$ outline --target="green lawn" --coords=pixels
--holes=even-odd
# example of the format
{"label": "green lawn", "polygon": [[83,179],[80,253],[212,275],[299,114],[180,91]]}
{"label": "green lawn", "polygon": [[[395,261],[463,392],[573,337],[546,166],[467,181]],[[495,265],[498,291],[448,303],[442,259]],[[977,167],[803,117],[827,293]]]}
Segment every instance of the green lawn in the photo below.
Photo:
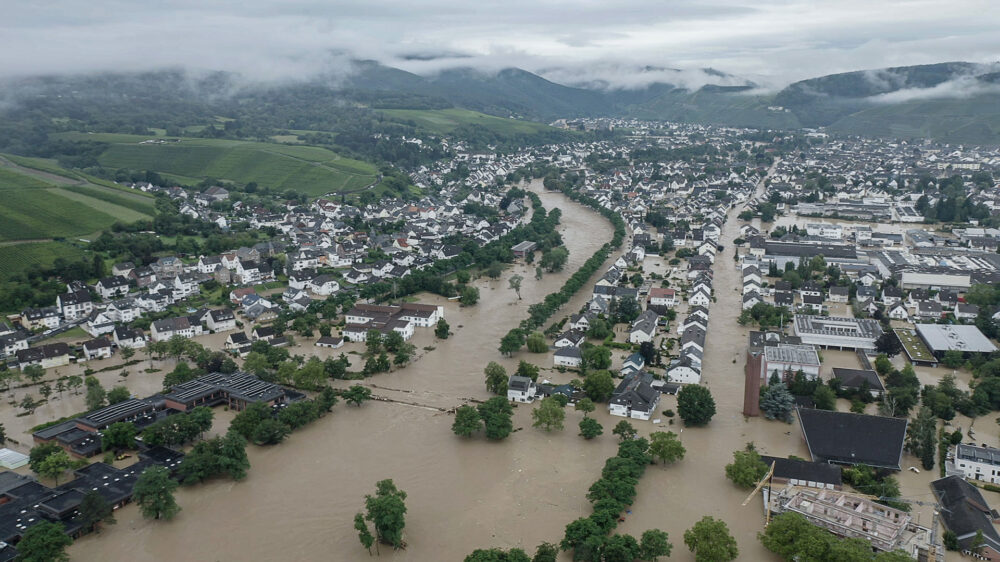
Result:
{"label": "green lawn", "polygon": [[360,190],[375,181],[377,170],[371,164],[342,157],[332,151],[315,146],[277,144],[230,140],[185,138],[149,144],[139,144],[144,140],[165,138],[137,135],[68,132],[55,135],[59,138],[74,140],[92,140],[111,144],[99,157],[99,162],[106,167],[156,171],[187,184],[208,177],[244,184],[252,181],[266,187],[279,190],[291,189],[311,196],[317,196],[332,192],[348,193]]}
{"label": "green lawn", "polygon": [[463,109],[452,108],[439,110],[411,110],[407,109],[391,110],[379,110],[385,115],[398,121],[412,121],[422,128],[436,134],[446,134],[458,127],[464,125],[479,125],[498,133],[505,134],[528,134],[555,129],[541,123],[492,116],[477,112]]}
{"label": "green lawn", "polygon": [[894,331],[911,361],[919,361],[936,362],[936,359],[917,334],[915,330],[902,328],[896,328]]}

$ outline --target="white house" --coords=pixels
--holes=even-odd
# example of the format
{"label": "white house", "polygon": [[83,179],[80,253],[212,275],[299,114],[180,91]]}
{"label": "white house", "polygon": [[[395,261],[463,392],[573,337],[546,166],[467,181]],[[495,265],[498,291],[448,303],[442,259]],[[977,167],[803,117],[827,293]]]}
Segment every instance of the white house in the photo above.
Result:
{"label": "white house", "polygon": [[629,342],[634,344],[652,341],[655,335],[658,316],[653,310],[646,310],[631,324],[629,335]]}
{"label": "white house", "polygon": [[136,329],[131,329],[123,327],[116,327],[112,333],[113,339],[116,345],[120,348],[140,349],[146,347],[146,338],[140,330]]}
{"label": "white house", "polygon": [[626,376],[616,389],[609,403],[609,411],[611,415],[644,420],[648,420],[654,413],[659,402],[660,392],[652,388],[647,380],[650,375],[640,372],[634,372]]}
{"label": "white house", "polygon": [[669,381],[681,384],[699,384],[701,380],[701,370],[691,360],[690,356],[686,355],[671,362],[668,367],[666,373]]}
{"label": "white house", "polygon": [[676,290],[671,288],[651,288],[649,294],[649,305],[672,307],[676,306],[679,302],[677,296]]}
{"label": "white house", "polygon": [[202,335],[203,331],[201,324],[191,323],[187,317],[178,317],[159,320],[153,322],[151,328],[151,337],[154,342],[165,341],[176,335],[185,338],[189,338]]}
{"label": "white house", "polygon": [[129,291],[129,284],[126,278],[119,276],[102,278],[95,287],[97,291],[104,300],[109,300],[117,296],[125,296]]}
{"label": "white house", "polygon": [[962,472],[963,476],[967,479],[980,481],[995,484],[1000,484],[1000,449],[959,443],[956,447],[954,463],[955,468]]}
{"label": "white house", "polygon": [[704,290],[698,290],[689,297],[688,301],[690,306],[699,306],[708,307],[711,303],[711,298],[708,292]]}
{"label": "white house", "polygon": [[87,360],[110,358],[112,355],[112,347],[110,342],[105,338],[101,337],[93,340],[88,341],[83,344],[83,350],[84,358]]}
{"label": "white house", "polygon": [[574,368],[582,366],[582,353],[580,348],[575,346],[568,346],[556,350],[553,358],[553,362],[555,366]]}
{"label": "white house", "polygon": [[234,312],[229,309],[216,309],[211,311],[202,318],[206,327],[213,332],[221,332],[236,329],[236,320]]}
{"label": "white house", "polygon": [[507,396],[508,400],[523,403],[530,403],[535,399],[537,388],[535,384],[530,378],[516,375],[512,375],[508,382],[508,387]]}
{"label": "white house", "polygon": [[77,291],[57,296],[57,306],[65,319],[70,321],[85,317],[90,314],[93,309],[93,303],[88,291],[84,290]]}
{"label": "white house", "polygon": [[339,283],[333,276],[324,274],[312,279],[309,283],[309,289],[314,293],[321,296],[329,296],[339,291],[340,287]]}

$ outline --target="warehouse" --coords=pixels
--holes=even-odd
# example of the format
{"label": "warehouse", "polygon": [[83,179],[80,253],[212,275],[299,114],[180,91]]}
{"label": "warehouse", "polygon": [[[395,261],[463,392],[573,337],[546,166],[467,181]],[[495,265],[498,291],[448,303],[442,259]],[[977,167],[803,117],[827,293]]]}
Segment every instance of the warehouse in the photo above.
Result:
{"label": "warehouse", "polygon": [[916,329],[920,338],[935,357],[940,359],[947,351],[958,351],[964,354],[979,353],[991,353],[997,351],[996,346],[974,325],[917,324]]}

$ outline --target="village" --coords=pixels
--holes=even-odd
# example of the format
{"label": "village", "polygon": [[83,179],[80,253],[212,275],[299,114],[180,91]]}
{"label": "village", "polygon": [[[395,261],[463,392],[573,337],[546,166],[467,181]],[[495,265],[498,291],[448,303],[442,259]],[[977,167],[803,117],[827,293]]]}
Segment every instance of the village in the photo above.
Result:
{"label": "village", "polygon": [[[226,204],[228,191],[216,186],[196,194],[178,187],[136,185],[174,201],[181,214],[226,228],[240,224],[274,234],[259,244],[209,255],[159,256],[147,263],[118,262],[91,285],[71,281],[50,307],[26,309],[0,323],[0,356],[9,403],[0,487],[1,559],[12,559],[25,530],[43,520],[64,522],[74,538],[82,534],[77,510],[87,489],[111,479],[105,499],[117,509],[130,502],[129,483],[153,464],[175,472],[186,454],[181,448],[137,446],[132,458],[98,460],[103,432],[116,423],[132,424],[139,430],[202,406],[223,406],[222,420],[259,402],[278,410],[312,398],[328,382],[341,392],[351,385],[367,387],[383,408],[425,408],[440,416],[498,393],[516,406],[515,424],[531,425],[531,411],[557,396],[565,407],[595,401],[599,423],[634,422],[640,436],[674,430],[690,452],[662,486],[640,484],[640,497],[619,528],[629,532],[662,517],[676,541],[695,514],[711,513],[728,520],[742,552],[753,560],[775,556],[756,539],[766,520],[793,512],[837,537],[866,539],[875,552],[903,551],[911,558],[945,560],[945,548],[984,560],[1000,558],[1000,535],[994,526],[1000,447],[991,413],[1000,409],[996,340],[1000,318],[1000,229],[985,225],[1000,211],[1000,184],[985,173],[1000,168],[1000,152],[974,148],[762,133],[743,129],[619,120],[583,120],[575,126],[630,131],[618,140],[527,148],[511,154],[473,153],[451,143],[453,157],[409,173],[424,196],[410,201],[387,198],[361,206],[325,197],[269,209]],[[502,336],[612,239],[601,208],[624,220],[624,241],[541,328],[512,349],[497,348]],[[68,483],[37,477],[27,468],[31,448],[51,442],[84,464]],[[232,362],[228,372],[206,371],[169,386],[160,373],[176,371],[186,339]],[[75,376],[127,387],[124,400],[87,411],[72,389]],[[749,443],[755,478],[746,489],[725,481],[723,466]],[[332,368],[316,386],[297,376],[312,359],[349,364]],[[713,404],[707,419],[688,418],[683,405],[696,388]],[[104,537],[85,537],[73,547],[92,555],[127,531],[118,528]],[[573,516],[526,531],[523,524],[496,523],[510,533],[558,533]],[[486,391],[480,372],[492,361],[504,369],[505,384]],[[277,363],[258,368],[256,359],[276,349],[294,364],[284,378]],[[382,368],[369,346],[396,340],[393,365]],[[742,515],[740,500],[753,491],[758,517]],[[562,265],[542,267],[559,247],[569,251]],[[557,439],[528,428],[511,439]],[[442,441],[441,422],[419,419],[414,427],[432,426]],[[542,238],[540,222],[561,210]],[[877,485],[853,477],[871,468]],[[608,448],[585,453],[573,457],[607,457]],[[703,495],[683,480],[717,489]],[[560,516],[581,510],[573,503],[560,507]],[[449,286],[424,284],[433,273]],[[409,560],[434,552],[413,547]],[[505,536],[503,545],[520,544],[522,537]],[[208,506],[193,504],[187,517]]]}

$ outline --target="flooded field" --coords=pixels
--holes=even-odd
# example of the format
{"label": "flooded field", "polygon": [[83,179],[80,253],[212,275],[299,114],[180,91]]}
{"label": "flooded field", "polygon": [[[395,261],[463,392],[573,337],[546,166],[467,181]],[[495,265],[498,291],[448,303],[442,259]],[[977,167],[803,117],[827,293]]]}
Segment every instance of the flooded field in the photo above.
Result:
{"label": "flooded field", "polygon": [[[378,479],[392,478],[407,495],[406,549],[396,552],[382,548],[382,558],[411,561],[458,561],[477,547],[522,547],[531,552],[540,541],[559,542],[567,523],[591,512],[584,494],[618,444],[610,429],[618,420],[600,409],[593,414],[605,427],[605,435],[588,442],[576,435],[580,413],[568,410],[565,431],[548,433],[531,427],[530,406],[516,408],[515,427],[520,429],[502,443],[460,439],[451,434],[452,417],[432,408],[458,406],[467,399],[488,399],[481,370],[489,360],[499,361],[511,371],[522,358],[546,368],[541,376],[565,383],[574,375],[551,370],[551,354],[521,353],[505,359],[496,351],[500,337],[524,316],[528,305],[557,289],[570,273],[611,237],[611,227],[599,215],[566,199],[561,193],[540,193],[547,208],[561,207],[563,236],[571,256],[564,272],[534,280],[534,267],[514,266],[498,281],[479,280],[482,298],[476,307],[462,308],[455,303],[424,296],[421,301],[442,303],[455,335],[444,341],[435,341],[429,330],[419,328],[414,340],[422,356],[407,368],[367,380],[378,394],[430,408],[374,401],[359,408],[338,404],[333,414],[296,433],[281,446],[249,449],[252,468],[245,482],[216,482],[180,490],[177,500],[184,510],[171,522],[144,521],[133,505],[118,512],[118,524],[100,535],[79,540],[69,550],[74,560],[160,560],[167,552],[191,560],[368,560],[351,523]],[[649,527],[667,530],[674,545],[672,560],[693,560],[683,543],[682,533],[705,514],[725,519],[738,542],[742,560],[776,560],[756,540],[764,519],[759,501],[741,508],[746,493],[726,480],[723,469],[734,451],[752,440],[764,454],[808,456],[797,425],[742,417],[743,367],[747,330],[735,322],[740,311],[739,274],[732,264],[733,241],[739,226],[732,220],[724,228],[715,274],[717,300],[712,306],[703,377],[717,401],[717,414],[708,427],[692,429],[634,421],[641,434],[670,429],[680,433],[688,455],[674,467],[651,466],[641,481],[632,513],[617,530],[637,535]],[[901,474],[905,495],[928,493],[929,474]],[[513,272],[524,276],[521,301],[506,284]],[[576,311],[590,296],[585,288],[562,312]],[[676,398],[667,395],[660,408],[676,410]],[[305,342],[295,353],[312,353],[318,350]],[[321,350],[321,356],[345,350]]]}

